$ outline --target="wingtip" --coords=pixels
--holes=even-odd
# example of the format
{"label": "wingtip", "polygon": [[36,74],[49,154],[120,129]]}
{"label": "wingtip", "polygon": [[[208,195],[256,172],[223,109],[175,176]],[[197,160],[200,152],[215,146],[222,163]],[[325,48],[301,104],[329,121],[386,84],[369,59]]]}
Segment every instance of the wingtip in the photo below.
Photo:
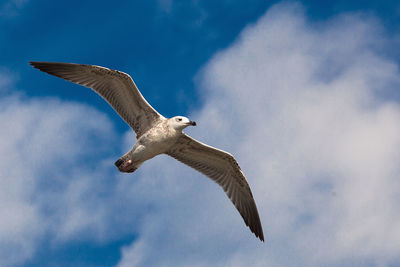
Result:
{"label": "wingtip", "polygon": [[260,223],[260,229],[261,227],[260,231],[259,238],[262,242],[265,242],[263,231],[261,224],[261,221]]}
{"label": "wingtip", "polygon": [[[28,61],[29,64],[34,67],[37,67],[41,65],[52,65],[65,64],[63,63],[53,62],[37,61]],[[66,64],[70,64],[72,63],[68,63]]]}
{"label": "wingtip", "polygon": [[260,239],[264,244],[265,242],[265,240],[263,234],[262,234],[257,237]]}
{"label": "wingtip", "polygon": [[263,231],[262,230],[258,232],[254,232],[252,231],[257,238],[261,240],[259,241],[265,242]]}
{"label": "wingtip", "polygon": [[33,61],[28,61],[29,65],[30,65],[35,68],[38,68],[38,64],[39,66],[41,62]]}

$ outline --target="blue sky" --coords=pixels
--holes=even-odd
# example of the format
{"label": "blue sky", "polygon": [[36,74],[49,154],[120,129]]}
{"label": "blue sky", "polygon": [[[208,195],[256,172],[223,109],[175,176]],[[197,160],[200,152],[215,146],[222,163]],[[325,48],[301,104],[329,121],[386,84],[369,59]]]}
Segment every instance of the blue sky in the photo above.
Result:
{"label": "blue sky", "polygon": [[[300,264],[306,266],[394,266],[400,263],[400,210],[397,203],[400,197],[400,155],[397,150],[400,140],[399,53],[400,5],[395,1],[181,1],[168,0],[116,2],[48,1],[13,0],[0,2],[0,122],[3,126],[0,132],[0,184],[0,266],[294,266]],[[133,145],[134,138],[128,127],[102,99],[89,90],[41,73],[27,65],[29,60],[82,63],[101,65],[129,73],[152,106],[165,116],[186,115],[199,123],[187,132],[200,140],[233,153],[246,174],[260,211],[266,243],[259,242],[249,231],[221,189],[201,175],[163,155],[145,164],[133,175],[119,174],[113,163]]]}

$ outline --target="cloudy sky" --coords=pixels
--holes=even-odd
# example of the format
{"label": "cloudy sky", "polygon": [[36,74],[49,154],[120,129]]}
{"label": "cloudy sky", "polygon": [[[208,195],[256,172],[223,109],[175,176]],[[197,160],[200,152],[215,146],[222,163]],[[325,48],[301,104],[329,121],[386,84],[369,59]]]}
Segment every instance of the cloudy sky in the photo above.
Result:
{"label": "cloudy sky", "polygon": [[[177,1],[173,0],[131,1],[62,2],[58,1],[4,0],[0,5],[0,266],[380,266],[400,266],[400,252],[400,54],[400,5],[393,1],[260,1]],[[101,65],[129,73],[152,106],[165,116],[186,115],[199,124],[185,131],[201,141],[231,152],[235,155],[247,177],[257,203],[266,239],[265,243],[260,242],[245,226],[239,214],[219,187],[193,170],[166,156],[159,156],[146,163],[133,174],[120,174],[112,163],[134,145],[134,134],[103,100],[90,90],[41,73],[27,65],[28,60],[70,62]]]}

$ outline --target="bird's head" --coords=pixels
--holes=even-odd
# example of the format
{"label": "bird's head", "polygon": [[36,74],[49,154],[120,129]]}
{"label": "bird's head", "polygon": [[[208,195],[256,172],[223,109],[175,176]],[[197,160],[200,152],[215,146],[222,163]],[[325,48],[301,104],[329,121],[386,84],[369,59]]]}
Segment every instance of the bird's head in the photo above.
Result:
{"label": "bird's head", "polygon": [[196,122],[192,121],[185,117],[181,116],[175,116],[177,117],[170,118],[168,123],[169,123],[170,126],[176,130],[182,131],[182,130],[188,126],[196,126]]}

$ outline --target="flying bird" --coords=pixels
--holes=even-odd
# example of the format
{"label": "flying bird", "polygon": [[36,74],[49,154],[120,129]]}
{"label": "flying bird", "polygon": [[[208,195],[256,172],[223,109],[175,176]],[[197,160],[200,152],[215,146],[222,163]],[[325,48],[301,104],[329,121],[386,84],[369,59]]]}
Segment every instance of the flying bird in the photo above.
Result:
{"label": "flying bird", "polygon": [[229,153],[202,143],[185,134],[182,130],[189,126],[196,126],[196,123],[183,116],[178,116],[167,119],[156,111],[144,98],[129,75],[123,72],[99,66],[82,64],[41,62],[29,62],[33,67],[47,73],[83,86],[90,88],[106,100],[126,123],[136,132],[136,142],[132,149],[114,163],[120,172],[131,173],[138,169],[141,164],[159,154],[166,154],[191,167],[209,177],[221,186],[238,210],[247,226],[260,240],[264,241],[263,231],[256,205],[251,190],[245,177],[235,158]]}

